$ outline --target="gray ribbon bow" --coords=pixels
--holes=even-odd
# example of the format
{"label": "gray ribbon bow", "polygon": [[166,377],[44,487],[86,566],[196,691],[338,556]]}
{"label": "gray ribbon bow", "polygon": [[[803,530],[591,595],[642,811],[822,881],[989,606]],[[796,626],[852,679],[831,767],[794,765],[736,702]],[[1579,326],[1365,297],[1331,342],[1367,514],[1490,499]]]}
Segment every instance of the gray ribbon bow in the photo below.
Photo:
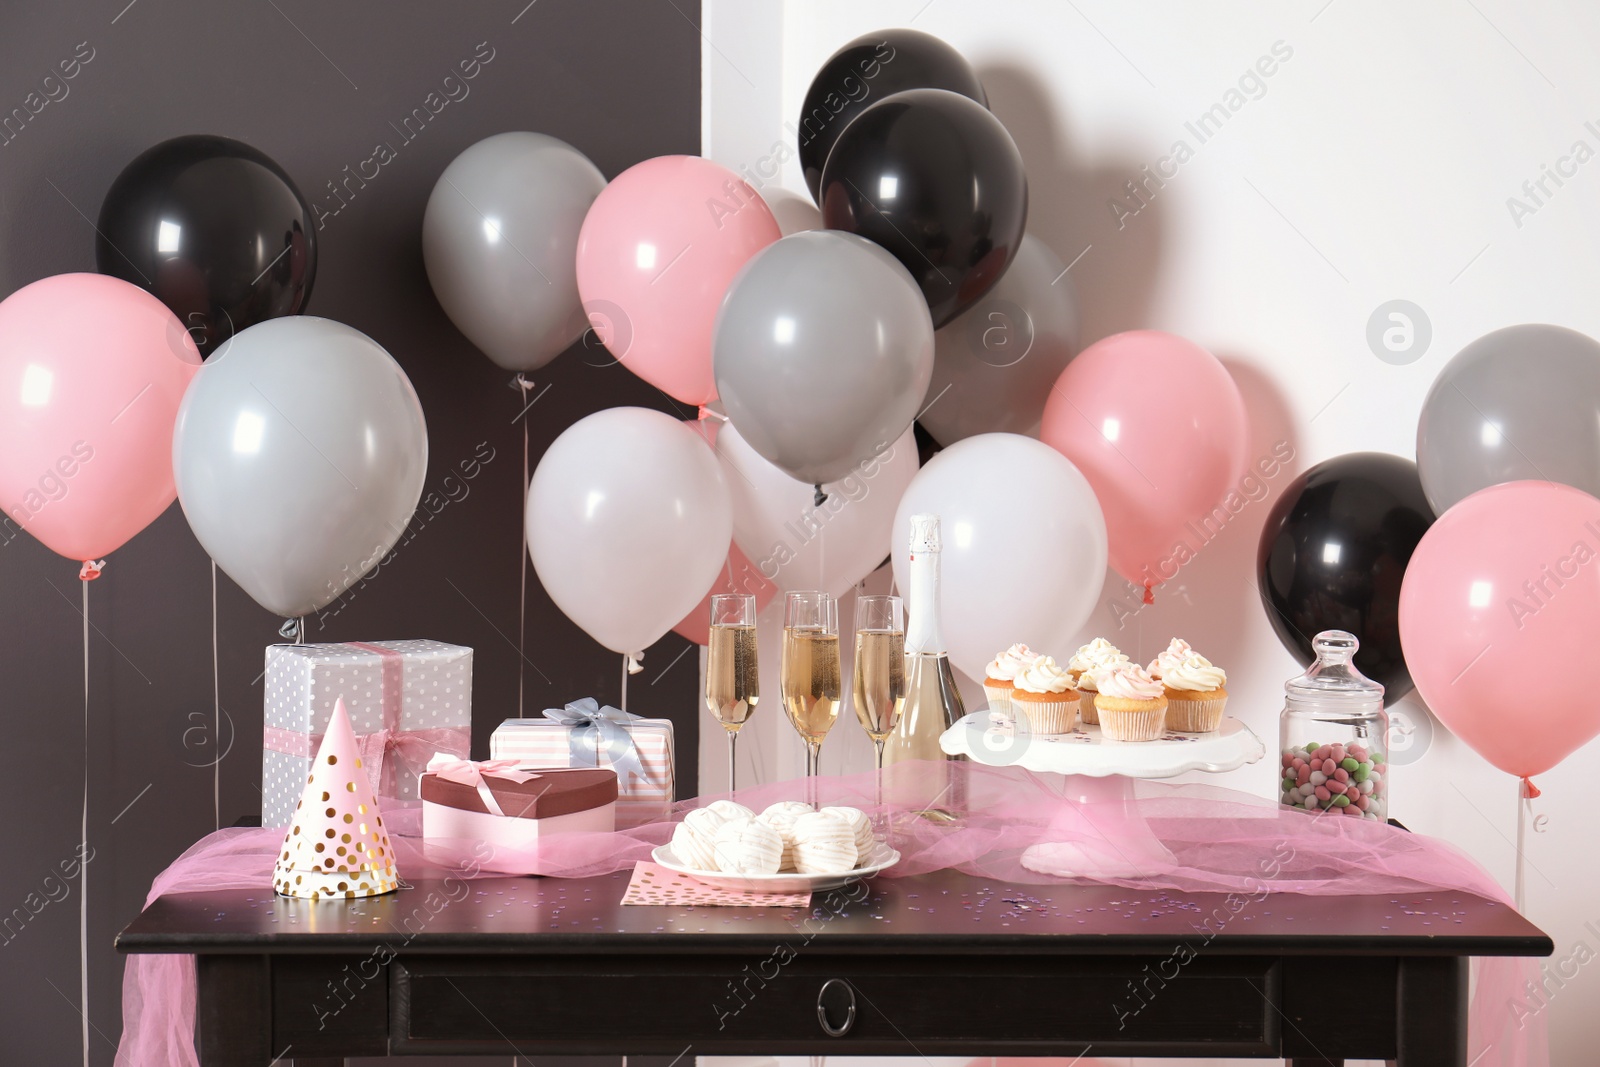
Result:
{"label": "gray ribbon bow", "polygon": [[568,736],[571,765],[611,766],[617,773],[620,785],[626,787],[631,777],[647,780],[636,746],[627,725],[641,717],[610,706],[601,706],[592,696],[568,703],[564,708],[544,709],[543,716],[568,728]]}

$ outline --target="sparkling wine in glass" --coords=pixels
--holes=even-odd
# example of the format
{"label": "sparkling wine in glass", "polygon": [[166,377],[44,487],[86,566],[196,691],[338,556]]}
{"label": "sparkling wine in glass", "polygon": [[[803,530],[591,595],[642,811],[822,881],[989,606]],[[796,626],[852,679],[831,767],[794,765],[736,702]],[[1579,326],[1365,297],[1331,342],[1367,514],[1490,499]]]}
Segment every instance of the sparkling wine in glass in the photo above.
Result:
{"label": "sparkling wine in glass", "polygon": [[717,594],[712,597],[706,680],[706,704],[713,716],[724,728],[729,739],[728,760],[730,793],[736,790],[735,761],[738,731],[755,711],[759,698],[759,682],[755,596],[747,594]]}
{"label": "sparkling wine in glass", "polygon": [[901,597],[885,595],[861,595],[856,600],[856,643],[853,683],[853,703],[858,720],[876,747],[876,767],[881,773],[884,763],[884,744],[900,720],[906,696],[904,615]]}
{"label": "sparkling wine in glass", "polygon": [[780,677],[784,706],[789,719],[807,746],[807,775],[813,777],[819,774],[820,745],[838,717],[841,680],[836,599],[823,592],[790,592],[787,597]]}

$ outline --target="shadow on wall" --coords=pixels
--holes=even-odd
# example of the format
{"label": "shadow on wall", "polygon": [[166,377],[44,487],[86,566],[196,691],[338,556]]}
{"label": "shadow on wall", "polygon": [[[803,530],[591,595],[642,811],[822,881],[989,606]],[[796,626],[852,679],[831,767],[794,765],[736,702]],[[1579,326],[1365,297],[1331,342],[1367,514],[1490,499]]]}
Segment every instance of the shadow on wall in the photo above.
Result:
{"label": "shadow on wall", "polygon": [[1138,214],[1118,221],[1108,205],[1114,196],[1126,198],[1125,183],[1137,176],[1146,160],[1128,158],[1088,161],[1071,149],[1070,134],[1047,89],[1032,70],[1003,65],[979,68],[979,76],[989,96],[991,110],[1009,130],[1023,157],[1029,182],[1028,232],[1042,240],[1071,268],[1071,277],[1079,297],[1080,335],[1084,344],[1114,333],[1147,327],[1163,238],[1164,201],[1152,195]]}

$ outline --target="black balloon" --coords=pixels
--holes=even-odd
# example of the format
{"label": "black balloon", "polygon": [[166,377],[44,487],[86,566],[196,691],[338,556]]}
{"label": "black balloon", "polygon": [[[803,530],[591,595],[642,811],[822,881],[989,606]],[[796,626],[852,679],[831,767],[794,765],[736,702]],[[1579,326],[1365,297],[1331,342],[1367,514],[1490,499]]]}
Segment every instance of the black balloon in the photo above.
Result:
{"label": "black balloon", "polygon": [[1004,126],[984,107],[965,96],[939,89],[915,89],[892,95],[868,107],[844,130],[830,154],[823,173],[822,211],[826,226],[864,236],[888,250],[912,273],[928,302],[936,329],[975,303],[1000,279],[1015,255],[1025,230],[1028,202],[1027,182],[1020,153]]}
{"label": "black balloon", "polygon": [[1353,453],[1333,458],[1308,470],[1287,487],[1266,520],[1259,546],[1257,568],[1259,588],[1269,620],[1282,643],[1308,665],[1315,658],[1310,642],[1320,630],[1337,629],[1355,634],[1361,643],[1354,662],[1363,673],[1384,685],[1390,703],[1409,692],[1413,685],[1401,648],[1398,608],[1402,579],[1412,554],[1434,517],[1422,488],[1415,462],[1384,453]]}
{"label": "black balloon", "polygon": [[203,357],[209,355],[236,332],[270,318],[301,313],[309,297],[316,269],[316,242],[312,212],[286,173],[269,157],[243,142],[215,136],[191,135],[162,142],[134,159],[113,181],[100,210],[96,251],[97,270],[149,290],[171,309],[191,334]]}
{"label": "black balloon", "polygon": [[807,92],[797,132],[799,157],[810,193],[818,203],[823,169],[830,151],[843,129],[868,106],[899,91],[922,88],[946,89],[966,96],[987,107],[987,97],[975,72],[959,52],[938,38],[915,30],[897,29],[868,34],[853,40],[832,55],[817,72]]}

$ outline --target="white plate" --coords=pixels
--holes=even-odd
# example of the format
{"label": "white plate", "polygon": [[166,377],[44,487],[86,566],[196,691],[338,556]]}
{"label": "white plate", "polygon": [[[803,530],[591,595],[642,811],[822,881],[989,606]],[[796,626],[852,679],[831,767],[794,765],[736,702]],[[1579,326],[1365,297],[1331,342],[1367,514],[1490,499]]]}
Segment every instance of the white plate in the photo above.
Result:
{"label": "white plate", "polygon": [[1020,733],[985,709],[970,714],[946,731],[939,740],[943,751],[992,766],[1017,765],[1027,770],[1096,776],[1119,775],[1148,779],[1167,778],[1189,771],[1222,772],[1257,762],[1266,754],[1264,744],[1247,725],[1231,717],[1224,718],[1216,731],[1205,733],[1167,732],[1161,739],[1145,742],[1123,742],[1104,738],[1098,725],[1077,725],[1071,733],[1049,735]]}
{"label": "white plate", "polygon": [[686,875],[713,887],[738,891],[773,893],[815,892],[837,888],[858,880],[868,878],[894,865],[901,858],[899,853],[882,841],[876,842],[868,863],[843,874],[803,874],[784,872],[768,875],[741,875],[701,870],[683,864],[668,845],[659,846],[652,853],[653,861],[669,870]]}

